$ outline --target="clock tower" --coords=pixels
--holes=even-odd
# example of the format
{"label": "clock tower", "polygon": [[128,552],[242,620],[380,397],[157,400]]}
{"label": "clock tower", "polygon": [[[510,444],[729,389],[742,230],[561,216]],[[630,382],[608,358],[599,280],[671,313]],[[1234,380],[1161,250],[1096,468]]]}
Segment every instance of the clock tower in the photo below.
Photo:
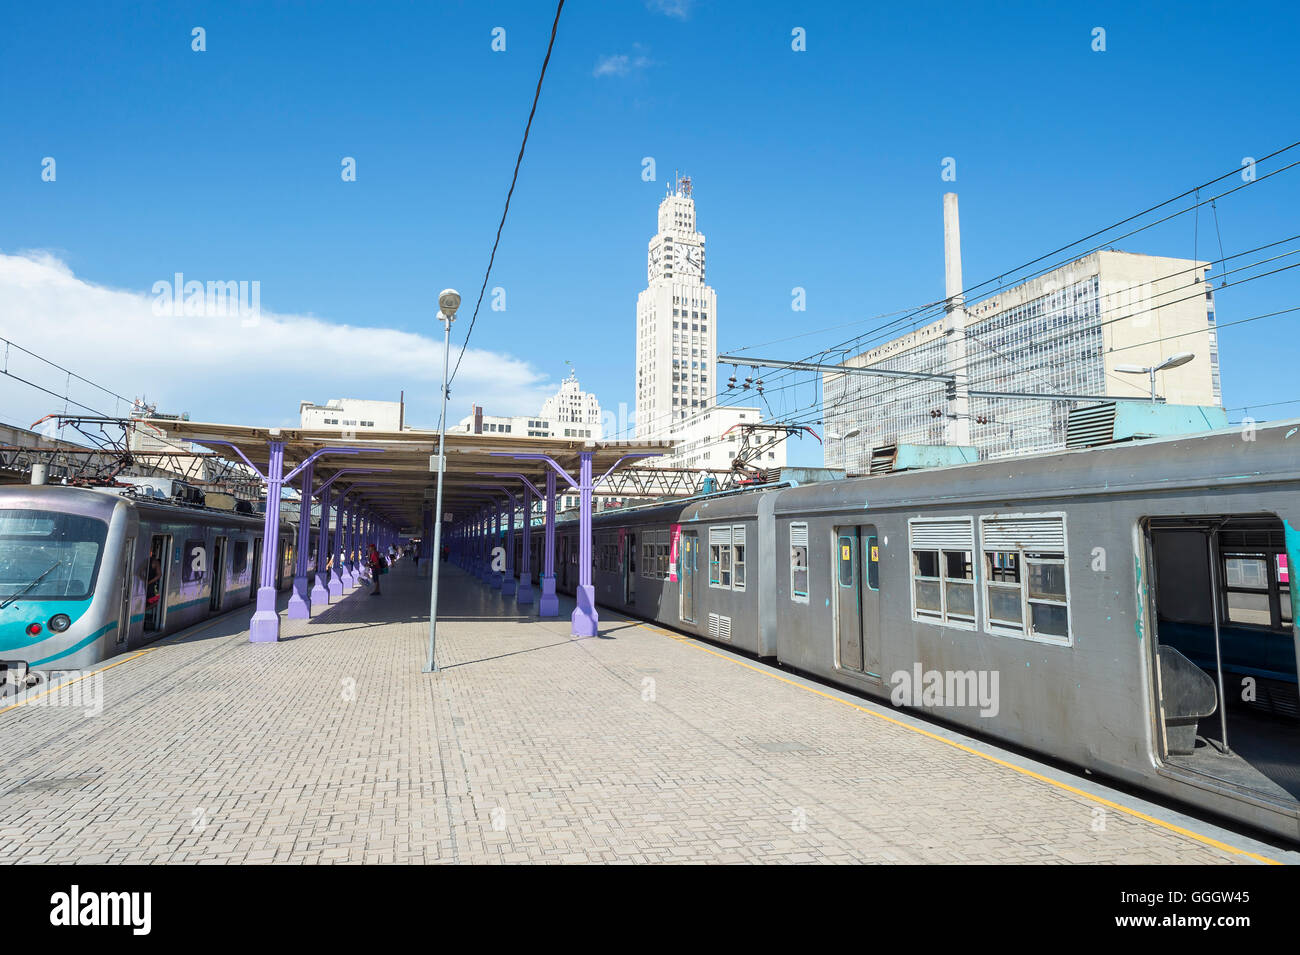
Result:
{"label": "clock tower", "polygon": [[658,209],[658,231],[649,241],[647,259],[647,288],[638,295],[636,330],[636,434],[638,438],[665,438],[682,422],[715,403],[716,294],[705,282],[705,237],[697,229],[691,178],[675,178]]}

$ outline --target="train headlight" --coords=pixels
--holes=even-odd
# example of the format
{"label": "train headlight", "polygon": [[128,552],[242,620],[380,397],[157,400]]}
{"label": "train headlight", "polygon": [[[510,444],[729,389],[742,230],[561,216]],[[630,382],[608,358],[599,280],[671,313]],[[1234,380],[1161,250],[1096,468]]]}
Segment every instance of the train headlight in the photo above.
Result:
{"label": "train headlight", "polygon": [[42,625],[38,622],[33,622],[27,626],[26,633],[30,636],[34,636],[39,635],[42,631]]}
{"label": "train headlight", "polygon": [[55,615],[49,619],[48,626],[50,630],[57,633],[67,630],[71,623],[70,616],[61,613]]}

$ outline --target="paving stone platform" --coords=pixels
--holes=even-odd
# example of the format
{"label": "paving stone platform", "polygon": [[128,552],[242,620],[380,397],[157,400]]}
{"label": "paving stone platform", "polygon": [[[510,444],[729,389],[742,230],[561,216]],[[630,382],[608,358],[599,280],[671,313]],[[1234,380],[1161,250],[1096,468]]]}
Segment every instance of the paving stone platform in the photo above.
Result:
{"label": "paving stone platform", "polygon": [[[1224,863],[1258,860],[1110,808],[952,747],[861,710],[876,711],[954,739],[961,737],[789,673],[603,610],[599,637],[571,638],[565,601],[559,619],[542,620],[454,567],[443,564],[438,675],[422,674],[427,645],[428,582],[403,561],[383,578],[384,596],[356,589],[309,621],[284,620],[279,644],[250,644],[246,630],[252,607],[114,662],[99,675],[103,712],[88,717],[82,707],[0,703],[0,859],[23,862],[234,862],[238,863],[617,862]],[[1289,862],[1297,856],[1051,768],[1038,771],[1237,849]],[[1001,756],[1020,765],[1035,766],[1020,755]]]}

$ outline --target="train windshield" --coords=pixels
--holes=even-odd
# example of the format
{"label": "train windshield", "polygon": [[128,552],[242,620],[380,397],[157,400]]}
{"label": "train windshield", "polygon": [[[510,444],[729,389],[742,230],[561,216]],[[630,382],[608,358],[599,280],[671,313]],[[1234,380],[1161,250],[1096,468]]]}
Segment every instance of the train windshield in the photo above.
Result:
{"label": "train windshield", "polygon": [[0,509],[0,600],[29,599],[84,599],[92,593],[108,528],[104,521],[78,515],[38,510]]}

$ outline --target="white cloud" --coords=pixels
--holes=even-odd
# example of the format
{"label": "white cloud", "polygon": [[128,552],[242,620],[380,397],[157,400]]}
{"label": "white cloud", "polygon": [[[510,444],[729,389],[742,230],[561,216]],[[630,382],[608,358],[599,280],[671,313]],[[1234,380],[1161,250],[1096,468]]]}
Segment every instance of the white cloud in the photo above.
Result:
{"label": "white cloud", "polygon": [[592,75],[596,77],[613,76],[625,76],[635,71],[639,71],[651,65],[653,61],[649,57],[642,55],[614,54],[599,57]]}
{"label": "white cloud", "polygon": [[[442,339],[393,329],[336,324],[317,317],[262,311],[255,327],[243,327],[239,316],[157,316],[153,293],[114,289],[82,280],[59,258],[43,252],[0,256],[0,334],[24,348],[125,397],[146,396],[164,412],[189,412],[193,419],[267,426],[297,426],[299,401],[349,397],[395,400],[404,388],[408,423],[418,427],[436,427],[442,366]],[[452,390],[447,419],[453,423],[468,413],[471,402],[483,405],[492,413],[534,413],[555,387],[528,363],[506,354],[471,347],[466,353]],[[112,397],[16,350],[9,351],[8,372],[111,415],[125,413]],[[63,400],[0,375],[0,418],[26,426],[46,414],[65,411]],[[89,413],[70,404],[71,413]],[[452,363],[459,349],[453,340]]]}
{"label": "white cloud", "polygon": [[688,19],[694,0],[646,0],[647,9],[664,14],[682,20]]}

